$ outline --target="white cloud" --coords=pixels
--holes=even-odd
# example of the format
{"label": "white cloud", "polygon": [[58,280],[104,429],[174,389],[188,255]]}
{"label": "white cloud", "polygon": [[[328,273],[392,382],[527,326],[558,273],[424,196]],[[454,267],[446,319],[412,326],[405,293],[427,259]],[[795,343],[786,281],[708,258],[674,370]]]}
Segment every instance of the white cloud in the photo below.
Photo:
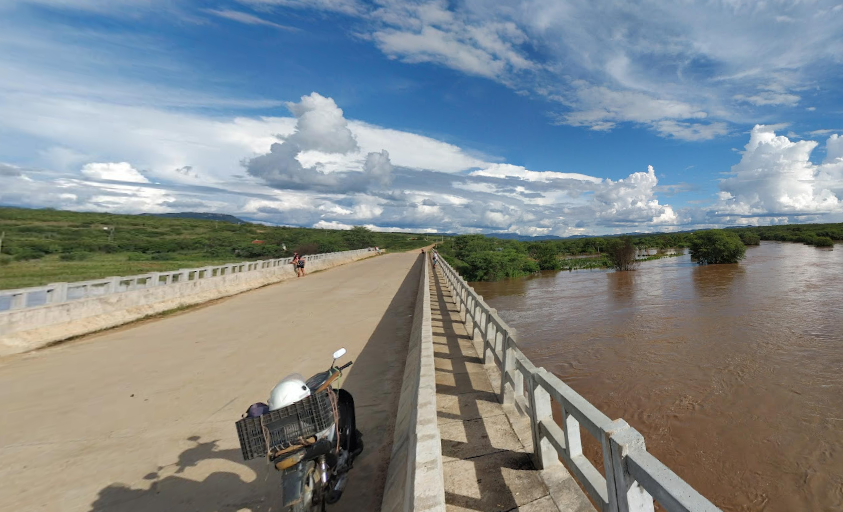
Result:
{"label": "white cloud", "polygon": [[598,183],[603,181],[599,178],[577,173],[565,173],[549,171],[540,172],[532,171],[520,166],[509,164],[494,164],[482,169],[471,172],[470,175],[475,176],[483,176],[497,178],[513,177],[528,181],[549,182],[557,180],[577,180]]}
{"label": "white cloud", "polygon": [[607,178],[597,190],[594,195],[598,217],[615,223],[635,225],[651,223],[656,224],[677,224],[678,218],[670,205],[661,205],[655,195],[655,190],[658,183],[653,167],[649,165],[647,173],[639,172],[631,174],[626,178],[616,181]]}
{"label": "white cloud", "polygon": [[251,14],[239,11],[224,9],[204,9],[204,12],[223,18],[242,23],[252,25],[260,25],[269,26],[280,30],[293,31],[297,30],[296,28],[287,26],[272,22]]}
{"label": "white cloud", "polygon": [[558,102],[565,107],[555,113],[559,122],[604,131],[613,129],[618,123],[635,122],[664,136],[688,140],[706,140],[729,132],[727,123],[742,123],[763,118],[771,107],[794,107],[800,102],[799,90],[825,83],[832,88],[843,52],[843,17],[837,16],[829,2],[778,3],[712,2],[687,3],[611,1],[598,3],[577,0],[561,3],[555,0],[518,0],[514,2],[405,2],[378,0],[374,11],[361,13],[361,30],[385,55],[411,63],[432,63],[500,82],[523,94],[532,93]]}
{"label": "white cloud", "polygon": [[363,13],[364,9],[363,5],[358,0],[237,0],[242,3],[254,6],[280,6],[299,9],[316,9],[326,11],[330,11],[352,15]]}
{"label": "white cloud", "polygon": [[287,189],[308,189],[335,192],[361,191],[372,185],[387,186],[391,180],[392,167],[387,150],[369,153],[366,157],[362,172],[346,170],[325,173],[315,165],[311,167],[304,167],[297,157],[304,151],[312,151],[312,156],[324,153],[333,153],[342,155],[359,152],[359,147],[341,110],[331,98],[326,98],[314,92],[310,95],[302,97],[300,103],[288,103],[288,107],[297,119],[295,130],[280,143],[272,143],[269,153],[252,158],[245,164],[248,174],[261,179],[273,187]]}
{"label": "white cloud", "polygon": [[81,173],[85,176],[96,180],[107,181],[119,181],[126,182],[147,183],[150,181],[127,162],[122,162],[118,163],[89,163],[83,166]]}
{"label": "white cloud", "polygon": [[837,170],[837,138],[831,137],[828,144],[833,159],[818,167],[810,161],[810,156],[818,142],[807,140],[794,142],[783,136],[777,136],[771,127],[758,125],[753,128],[740,162],[732,167],[733,176],[721,181],[720,186],[721,191],[720,202],[715,206],[718,215],[750,216],[814,214],[839,212],[843,204],[829,185],[836,181],[839,188],[841,183],[833,177]]}
{"label": "white cloud", "polygon": [[381,25],[372,32],[372,37],[378,47],[388,56],[412,63],[429,62],[440,64],[467,73],[506,82],[510,73],[517,73],[535,68],[536,64],[527,58],[520,47],[528,39],[513,21],[482,21],[465,19],[459,12],[450,11],[445,0],[434,0],[424,3],[380,2],[380,7],[371,14],[371,18]]}

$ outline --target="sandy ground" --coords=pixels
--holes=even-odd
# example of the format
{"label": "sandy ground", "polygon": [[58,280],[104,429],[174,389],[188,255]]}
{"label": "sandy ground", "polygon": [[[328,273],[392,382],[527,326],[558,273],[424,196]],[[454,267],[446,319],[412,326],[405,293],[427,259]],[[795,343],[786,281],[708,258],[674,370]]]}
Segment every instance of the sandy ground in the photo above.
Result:
{"label": "sandy ground", "polygon": [[184,313],[107,332],[34,353],[0,359],[0,511],[147,511],[186,512],[279,510],[280,475],[261,460],[243,462],[234,423],[252,402],[265,400],[271,387],[287,373],[298,372],[307,377],[328,367],[333,350],[345,346],[354,362],[342,385],[355,395],[359,429],[363,432],[366,449],[352,471],[345,496],[331,511],[379,511],[389,455],[418,279],[418,253],[413,252],[373,258],[253,291]]}

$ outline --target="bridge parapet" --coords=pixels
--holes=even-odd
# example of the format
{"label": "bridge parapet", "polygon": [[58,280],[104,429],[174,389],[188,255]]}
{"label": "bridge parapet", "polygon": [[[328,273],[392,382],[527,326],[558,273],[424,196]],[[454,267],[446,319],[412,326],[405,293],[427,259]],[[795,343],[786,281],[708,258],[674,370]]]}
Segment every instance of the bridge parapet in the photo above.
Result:
{"label": "bridge parapet", "polygon": [[[0,311],[22,309],[123,292],[159,286],[164,286],[179,283],[246,272],[251,272],[275,268],[291,268],[292,257],[266,260],[248,261],[205,267],[180,269],[164,272],[154,272],[123,277],[114,276],[85,281],[53,283],[47,285],[17,289],[0,290]],[[317,262],[332,259],[371,254],[374,249],[361,249],[359,250],[317,254],[303,256],[307,262]]]}
{"label": "bridge parapet", "polygon": [[[169,310],[205,302],[239,293],[294,277],[295,273],[289,257],[269,260],[249,261],[207,267],[182,269],[131,276],[115,277],[69,283],[59,283],[15,290],[0,290],[0,356],[32,350],[58,341],[112,327]],[[309,255],[305,257],[308,271],[320,270],[376,255],[374,250],[362,249],[353,251]]]}
{"label": "bridge parapet", "polygon": [[[519,419],[528,419],[535,465],[540,469],[550,470],[563,464],[602,512],[654,511],[654,499],[668,512],[712,512],[720,510],[646,450],[644,437],[622,419],[613,421],[557,377],[532,363],[518,348],[516,330],[508,326],[471,286],[440,256],[438,260],[452,291],[452,296],[469,333],[482,346],[484,365],[500,372],[499,398],[506,405],[510,405]],[[603,474],[583,455],[580,426],[601,444],[603,458]],[[562,426],[558,425],[553,418],[553,402],[562,410]]]}

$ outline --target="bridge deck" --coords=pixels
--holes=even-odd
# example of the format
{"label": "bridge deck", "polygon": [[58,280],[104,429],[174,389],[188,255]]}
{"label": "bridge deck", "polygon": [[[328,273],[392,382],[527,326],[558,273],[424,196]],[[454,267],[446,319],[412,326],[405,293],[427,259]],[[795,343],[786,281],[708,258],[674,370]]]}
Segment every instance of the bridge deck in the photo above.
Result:
{"label": "bridge deck", "polygon": [[[431,279],[431,298],[433,337],[437,375],[437,402],[443,459],[447,511],[511,511],[534,512],[559,510],[538,472],[534,467],[529,454],[513,429],[493,388],[487,373],[455,306],[451,300],[447,282],[437,268]],[[578,500],[579,505],[588,505],[587,500]]]}
{"label": "bridge deck", "polygon": [[277,510],[281,476],[260,460],[243,463],[233,423],[252,402],[264,400],[277,380],[291,372],[300,372],[306,377],[327,367],[332,351],[344,345],[355,362],[342,383],[355,395],[359,427],[365,434],[366,450],[352,472],[345,497],[330,511],[375,511],[380,507],[418,282],[417,252],[377,257],[246,293],[177,315],[136,324],[30,354],[0,359],[0,510],[172,512],[249,510],[253,512]]}

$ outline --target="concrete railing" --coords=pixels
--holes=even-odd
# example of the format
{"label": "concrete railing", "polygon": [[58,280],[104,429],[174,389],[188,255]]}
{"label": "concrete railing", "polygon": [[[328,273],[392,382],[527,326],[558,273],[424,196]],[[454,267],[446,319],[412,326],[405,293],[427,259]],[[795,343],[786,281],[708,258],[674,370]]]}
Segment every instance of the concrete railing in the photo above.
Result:
{"label": "concrete railing", "polygon": [[[196,268],[181,269],[165,272],[155,272],[130,276],[119,277],[115,276],[92,280],[67,283],[53,283],[48,285],[16,289],[0,290],[0,311],[22,309],[123,292],[196,280],[281,267],[286,268],[291,267],[292,257],[267,260],[249,261]],[[335,257],[368,253],[374,249],[361,249],[361,250],[308,255],[303,258],[309,263]]]}
{"label": "concrete railing", "polygon": [[[71,283],[58,283],[40,287],[0,291],[0,302],[5,298],[9,308],[0,312],[0,356],[28,351],[73,337],[120,325],[169,310],[201,303],[232,295],[297,276],[289,258],[269,260],[244,262],[123,277],[111,277],[103,279]],[[305,256],[308,272],[317,271],[375,255],[375,250],[359,250]]]}
{"label": "concrete railing", "polygon": [[[562,462],[602,512],[654,511],[654,499],[668,512],[708,512],[720,510],[648,452],[642,435],[621,419],[613,421],[554,375],[532,364],[518,348],[515,331],[504,322],[440,255],[438,260],[469,333],[482,342],[484,365],[496,365],[501,374],[500,398],[503,403],[512,405],[518,414],[529,419],[535,461],[540,469],[548,469]],[[600,443],[602,450],[603,474],[583,455],[580,426]],[[552,405],[555,401],[562,413],[562,427],[553,420]]]}
{"label": "concrete railing", "polygon": [[383,512],[445,512],[445,505],[443,467],[437,419],[435,370],[431,315],[429,264],[425,255],[420,255],[421,272],[415,306],[414,317],[400,396],[392,450],[381,510]]}

